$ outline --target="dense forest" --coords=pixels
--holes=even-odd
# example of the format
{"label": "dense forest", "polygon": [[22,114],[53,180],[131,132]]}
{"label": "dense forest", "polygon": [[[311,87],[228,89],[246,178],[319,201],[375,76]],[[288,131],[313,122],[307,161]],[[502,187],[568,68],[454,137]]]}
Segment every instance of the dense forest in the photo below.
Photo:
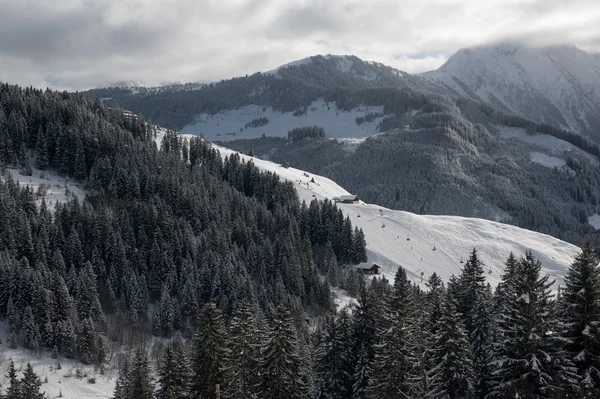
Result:
{"label": "dense forest", "polygon": [[253,164],[240,161],[239,155],[225,158],[199,137],[187,142],[174,133],[167,133],[159,151],[154,141],[155,129],[140,119],[132,118],[79,95],[0,85],[0,160],[3,168],[19,167],[23,173],[38,173],[43,169],[53,169],[84,183],[88,194],[82,203],[75,198],[65,203],[46,204],[42,189],[36,192],[15,182],[9,173],[3,173],[0,182],[0,285],[0,318],[7,320],[11,332],[7,345],[74,358],[88,364],[103,364],[109,343],[131,344],[149,334],[168,338],[177,333],[186,339],[197,333],[199,309],[212,302],[229,324],[238,304],[244,301],[267,322],[274,317],[276,307],[284,305],[297,321],[332,311],[331,279],[336,285],[358,284],[356,273],[341,274],[341,266],[366,261],[364,234],[330,202],[300,203],[292,184],[280,181],[277,175],[260,172]]}

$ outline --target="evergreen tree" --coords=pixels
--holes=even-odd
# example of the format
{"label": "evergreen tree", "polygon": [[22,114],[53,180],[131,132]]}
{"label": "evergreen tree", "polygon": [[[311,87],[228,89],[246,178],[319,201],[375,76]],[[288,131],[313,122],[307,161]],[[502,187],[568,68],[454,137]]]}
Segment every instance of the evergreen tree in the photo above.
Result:
{"label": "evergreen tree", "polygon": [[408,396],[409,388],[407,377],[412,365],[410,361],[411,357],[410,339],[413,338],[409,335],[410,325],[413,321],[413,300],[412,296],[413,290],[408,280],[404,269],[399,267],[395,277],[393,293],[385,307],[385,322],[380,327],[378,334],[381,338],[380,343],[375,346],[375,352],[373,380],[373,386],[368,390],[378,397],[398,398]]}
{"label": "evergreen tree", "polygon": [[270,330],[267,335],[264,349],[263,372],[263,386],[261,390],[261,397],[270,399],[281,398],[305,398],[308,392],[308,387],[304,385],[303,366],[303,361],[300,355],[299,343],[293,319],[288,309],[281,305],[277,310]]}
{"label": "evergreen tree", "polygon": [[579,379],[578,384],[581,389],[580,397],[591,398],[600,397],[600,268],[599,261],[594,252],[593,247],[589,242],[582,245],[582,250],[570,267],[565,280],[566,286],[561,291],[560,328],[561,336],[566,341],[566,352],[577,368]]}
{"label": "evergreen tree", "polygon": [[195,335],[193,346],[194,350],[192,366],[193,375],[192,388],[192,396],[196,398],[206,398],[214,396],[216,384],[220,384],[226,390],[223,378],[224,358],[226,354],[227,331],[224,326],[221,313],[212,301],[206,304],[201,311],[198,322],[198,330]]}
{"label": "evergreen tree", "polygon": [[149,399],[153,399],[154,388],[154,384],[151,376],[147,358],[145,353],[141,350],[138,350],[135,356],[129,372],[129,398]]}
{"label": "evergreen tree", "polygon": [[371,385],[371,372],[369,356],[369,351],[363,343],[359,348],[358,353],[357,360],[354,371],[353,378],[354,382],[353,386],[352,399],[364,399],[368,398],[367,390]]}
{"label": "evergreen tree", "polygon": [[429,377],[431,381],[429,396],[456,399],[469,398],[474,396],[474,379],[473,366],[466,332],[457,309],[457,305],[452,294],[448,292],[444,299],[442,316],[439,320],[439,324],[432,352],[434,360],[433,367],[429,372]]}
{"label": "evergreen tree", "polygon": [[181,340],[177,338],[168,345],[163,354],[158,372],[158,382],[159,388],[155,394],[156,399],[183,399],[191,397],[189,391],[190,385],[189,365]]}
{"label": "evergreen tree", "polygon": [[6,376],[10,384],[6,391],[5,399],[21,399],[21,389],[20,382],[17,376],[17,372],[15,368],[12,358],[9,362],[9,366],[8,373]]}
{"label": "evergreen tree", "polygon": [[27,349],[35,350],[39,349],[41,338],[38,326],[34,318],[31,306],[27,305],[23,317],[22,326],[24,335],[23,344]]}
{"label": "evergreen tree", "polygon": [[503,340],[496,343],[493,365],[494,386],[489,397],[520,397],[543,398],[561,396],[566,384],[574,383],[573,368],[561,351],[561,345],[555,334],[558,326],[551,318],[551,287],[554,282],[549,281],[549,276],[540,276],[541,264],[528,250],[525,257],[519,261],[514,278],[514,290],[509,291],[506,308],[500,316],[499,335]]}
{"label": "evergreen tree", "polygon": [[30,363],[27,363],[26,367],[23,373],[23,376],[20,382],[19,399],[43,399],[45,394],[44,392],[39,392],[42,384],[39,378],[35,373]]}
{"label": "evergreen tree", "polygon": [[224,398],[248,399],[260,397],[262,354],[261,355],[262,334],[255,314],[256,310],[247,299],[243,299],[239,304],[231,320],[229,331],[229,338],[228,349],[225,359],[224,375],[227,385],[223,393]]}
{"label": "evergreen tree", "polygon": [[115,387],[113,394],[113,399],[128,399],[132,397],[131,394],[132,393],[131,388],[129,365],[126,359],[121,366],[119,376],[116,382]]}

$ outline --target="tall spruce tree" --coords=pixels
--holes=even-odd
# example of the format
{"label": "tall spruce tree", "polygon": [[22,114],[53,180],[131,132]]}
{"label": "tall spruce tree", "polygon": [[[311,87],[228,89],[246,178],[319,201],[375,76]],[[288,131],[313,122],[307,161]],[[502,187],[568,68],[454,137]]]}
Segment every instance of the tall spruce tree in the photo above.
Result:
{"label": "tall spruce tree", "polygon": [[223,393],[224,398],[247,399],[260,398],[262,356],[261,347],[263,339],[256,314],[256,309],[248,299],[243,299],[239,304],[231,320],[229,332],[228,350],[225,357],[224,368],[224,375],[227,382],[227,386]]}
{"label": "tall spruce tree", "polygon": [[130,394],[129,398],[144,399],[153,399],[154,389],[154,385],[152,377],[150,375],[150,370],[147,357],[144,351],[140,349],[137,351],[129,370],[129,382]]}
{"label": "tall spruce tree", "polygon": [[296,399],[307,397],[309,387],[305,385],[305,374],[304,362],[301,357],[298,338],[293,318],[288,308],[282,305],[278,307],[265,341],[263,351],[264,355],[263,362],[263,377],[261,393],[261,397],[269,399],[284,398]]}
{"label": "tall spruce tree", "polygon": [[203,308],[198,319],[198,329],[194,337],[193,348],[193,356],[192,367],[193,377],[191,390],[193,398],[208,398],[214,396],[216,384],[220,384],[224,390],[227,386],[223,378],[223,371],[226,352],[227,332],[224,325],[222,315],[220,311],[211,300]]}
{"label": "tall spruce tree", "polygon": [[506,306],[500,317],[499,330],[502,341],[496,343],[493,365],[494,385],[489,397],[502,397],[549,398],[564,395],[565,384],[574,383],[573,368],[569,361],[562,352],[561,344],[556,335],[558,325],[551,317],[551,288],[554,282],[549,280],[548,276],[541,276],[541,263],[528,251],[518,264],[514,278],[514,290],[510,290]]}
{"label": "tall spruce tree", "polygon": [[385,321],[378,332],[381,339],[375,347],[375,354],[373,368],[373,385],[367,390],[377,397],[396,398],[401,398],[409,396],[410,386],[407,379],[411,366],[412,353],[411,348],[410,324],[414,322],[414,308],[413,289],[407,278],[405,270],[400,266],[396,272],[392,295],[385,305]]}
{"label": "tall spruce tree", "polygon": [[39,378],[35,373],[30,363],[27,363],[25,370],[23,372],[23,376],[21,379],[19,386],[19,399],[43,399],[45,396],[45,392],[39,392],[42,384]]}
{"label": "tall spruce tree", "polygon": [[190,397],[190,372],[189,363],[183,347],[183,344],[180,338],[176,337],[167,347],[164,352],[162,357],[160,366],[158,370],[158,381],[159,388],[155,395],[155,399],[185,399]]}
{"label": "tall spruce tree", "polygon": [[582,398],[600,398],[600,265],[591,243],[587,242],[582,246],[582,250],[570,267],[565,280],[565,286],[561,291],[560,322],[560,334],[565,341],[567,354],[577,368],[579,379],[578,384],[581,389],[578,393]]}
{"label": "tall spruce tree", "polygon": [[455,399],[465,399],[473,397],[475,390],[473,365],[466,331],[464,327],[453,296],[449,291],[444,298],[442,315],[440,319],[436,335],[433,337],[434,341],[432,349],[432,369],[428,371],[430,381],[428,397],[435,397]]}

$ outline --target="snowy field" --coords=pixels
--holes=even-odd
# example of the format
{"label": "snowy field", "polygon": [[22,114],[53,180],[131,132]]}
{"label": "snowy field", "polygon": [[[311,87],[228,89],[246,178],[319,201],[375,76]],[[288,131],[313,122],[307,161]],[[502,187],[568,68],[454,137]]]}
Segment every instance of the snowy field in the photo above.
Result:
{"label": "snowy field", "polygon": [[[92,366],[86,366],[79,362],[65,359],[61,357],[52,360],[49,353],[34,354],[22,348],[14,349],[9,348],[8,341],[7,327],[5,322],[0,322],[0,337],[2,344],[0,344],[0,393],[3,393],[9,382],[6,376],[9,365],[9,360],[12,359],[21,378],[20,370],[24,370],[27,363],[31,363],[35,372],[42,382],[41,391],[45,393],[45,398],[58,398],[61,393],[64,399],[96,398],[111,398],[118,375],[118,369],[111,367],[107,367],[104,376]],[[95,378],[94,384],[89,382],[90,378]],[[60,369],[57,367],[60,362]]]}
{"label": "snowy field", "polygon": [[[245,106],[234,110],[222,111],[214,115],[202,114],[197,117],[195,123],[185,126],[179,133],[199,135],[203,134],[205,138],[211,141],[226,141],[240,139],[257,138],[263,136],[287,137],[287,133],[293,128],[316,125],[324,128],[327,138],[364,138],[378,133],[377,126],[384,118],[380,117],[371,122],[356,125],[356,118],[371,113],[383,113],[383,106],[375,107],[362,106],[350,111],[338,110],[334,102],[326,103],[322,100],[316,100],[308,107],[306,115],[293,116],[293,112],[284,112],[275,111],[270,107],[264,107],[256,105]],[[269,121],[266,125],[254,128],[245,126],[248,122],[265,116]]]}
{"label": "snowy field", "polygon": [[566,165],[566,162],[562,159],[542,153],[538,152],[532,152],[530,155],[532,162],[534,162],[550,168],[554,168],[556,167],[560,168]]}
{"label": "snowy field", "polygon": [[[565,153],[576,153],[587,157],[593,164],[598,165],[598,158],[565,141],[549,135],[538,133],[534,135],[528,135],[524,128],[516,128],[499,125],[495,127],[498,129],[500,137],[506,139],[514,139],[538,146],[547,150],[549,154],[555,158],[557,157],[564,162],[563,158]],[[532,153],[532,160],[536,161],[533,154],[541,154],[539,153]]]}
{"label": "snowy field", "polygon": [[598,214],[594,214],[588,218],[588,223],[593,227],[598,230],[600,230],[600,215]]}
{"label": "snowy field", "polygon": [[[425,281],[434,271],[446,281],[453,273],[458,275],[472,248],[477,248],[485,265],[487,281],[494,285],[500,281],[505,261],[511,251],[519,257],[528,249],[541,260],[543,271],[562,284],[563,276],[579,250],[576,246],[547,235],[496,222],[480,219],[451,216],[437,216],[419,215],[407,212],[387,209],[373,204],[338,204],[344,213],[350,216],[353,224],[362,228],[365,233],[369,260],[381,266],[381,272],[392,281],[398,266],[403,266],[412,281],[421,284],[421,274]],[[310,202],[313,198],[328,199],[349,193],[334,182],[324,177],[310,174],[306,176],[304,171],[292,168],[286,168],[271,162],[253,158],[253,162],[261,169],[274,172],[294,183],[301,199]],[[219,147],[222,155],[231,155],[234,151]],[[245,160],[251,158],[240,154]],[[313,177],[316,183],[309,183]]]}
{"label": "snowy field", "polygon": [[43,171],[33,168],[32,176],[22,175],[18,169],[11,168],[7,168],[7,170],[15,181],[17,181],[23,186],[25,185],[31,187],[37,193],[41,186],[43,192],[45,189],[45,199],[49,209],[53,210],[57,201],[60,202],[66,202],[68,198],[77,197],[81,202],[85,196],[85,192],[82,187],[81,183],[70,181],[66,178],[52,171]]}

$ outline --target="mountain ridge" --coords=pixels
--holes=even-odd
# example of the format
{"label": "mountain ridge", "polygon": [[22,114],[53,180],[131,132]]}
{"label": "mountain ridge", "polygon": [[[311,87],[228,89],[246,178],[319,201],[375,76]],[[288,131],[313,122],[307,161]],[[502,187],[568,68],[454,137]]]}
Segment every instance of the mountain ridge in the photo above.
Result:
{"label": "mountain ridge", "polygon": [[502,106],[511,111],[538,122],[546,123],[581,133],[596,140],[600,140],[600,94],[600,55],[586,52],[573,45],[560,45],[537,47],[513,43],[503,43],[495,45],[472,47],[460,49],[453,55],[437,70],[421,74],[431,81],[454,91],[457,95],[464,96]]}

